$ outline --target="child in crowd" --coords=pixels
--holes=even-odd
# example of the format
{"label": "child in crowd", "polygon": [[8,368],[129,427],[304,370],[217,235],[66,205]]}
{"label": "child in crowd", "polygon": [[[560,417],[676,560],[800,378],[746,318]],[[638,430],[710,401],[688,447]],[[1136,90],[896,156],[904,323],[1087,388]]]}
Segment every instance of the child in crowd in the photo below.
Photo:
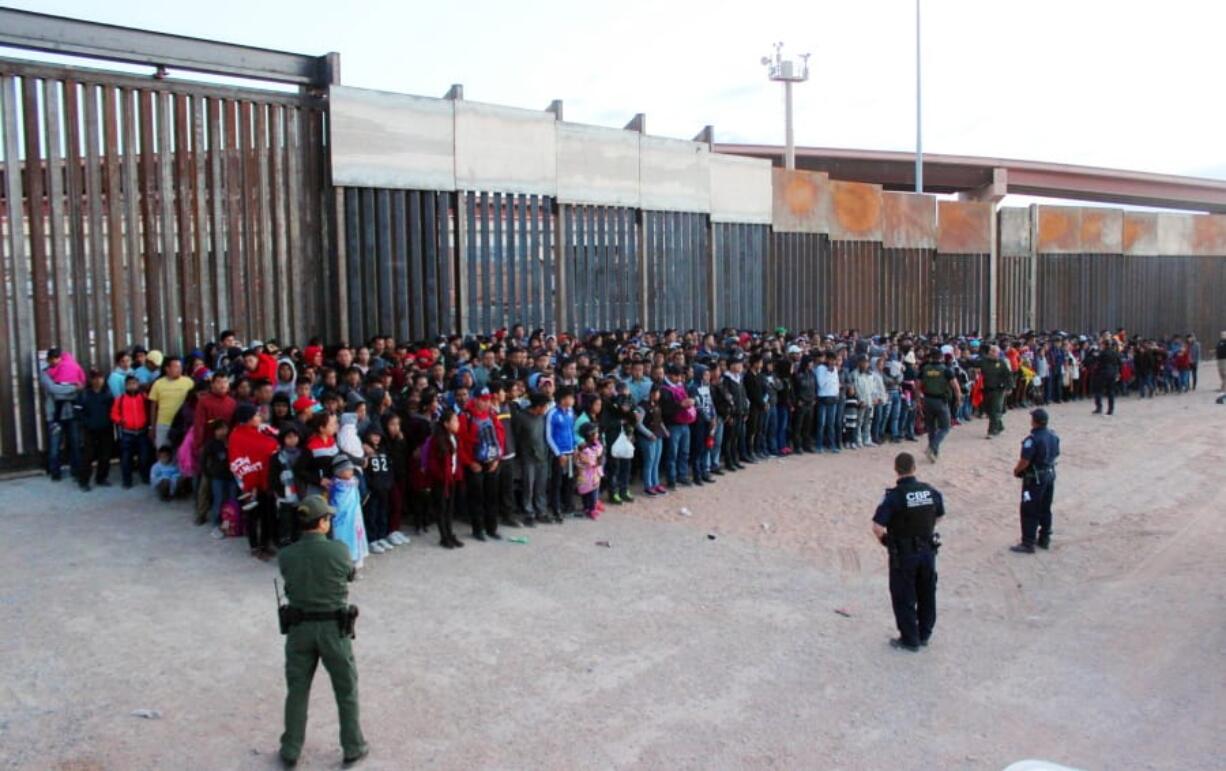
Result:
{"label": "child in crowd", "polygon": [[88,387],[78,394],[76,408],[82,430],[84,451],[78,479],[79,486],[85,491],[90,490],[90,480],[92,475],[95,484],[101,487],[111,486],[108,480],[113,450],[115,430],[110,418],[114,398],[107,387],[104,375],[96,370],[90,370]]}
{"label": "child in crowd", "polygon": [[299,462],[302,455],[301,436],[296,426],[287,423],[279,432],[280,449],[271,459],[269,473],[271,488],[276,500],[276,542],[279,549],[296,541],[299,534],[298,529],[297,506],[305,496],[308,481],[300,474],[305,465]]}
{"label": "child in crowd", "polygon": [[386,452],[391,468],[392,484],[389,497],[387,540],[394,546],[409,544],[409,538],[400,532],[409,497],[410,457],[409,445],[401,427],[401,418],[396,412],[390,412],[383,419]]}
{"label": "child in crowd", "polygon": [[581,496],[585,514],[592,519],[597,519],[599,515],[597,507],[601,480],[603,476],[603,446],[599,437],[600,433],[596,424],[590,422],[583,425],[581,429],[582,442],[575,456],[577,471],[577,490]]}
{"label": "child in crowd", "polygon": [[211,492],[211,520],[214,527],[212,537],[222,540],[225,536],[221,529],[221,508],[228,501],[238,498],[238,488],[233,475],[230,471],[227,445],[229,432],[229,425],[218,417],[207,424],[209,436],[204,445],[202,453],[202,465],[204,476],[204,483],[208,485]]}
{"label": "child in crowd", "polygon": [[440,534],[440,545],[449,549],[463,547],[463,543],[454,535],[453,528],[457,488],[464,480],[464,471],[458,457],[458,435],[460,428],[459,416],[448,408],[442,413],[430,437],[422,448],[422,463],[425,467],[425,476],[430,492],[432,506]]}
{"label": "child in crowd", "polygon": [[173,449],[168,445],[163,445],[157,449],[157,462],[153,464],[150,473],[152,487],[162,501],[168,501],[185,495],[191,488],[190,479],[182,476],[174,459]]}
{"label": "child in crowd", "polygon": [[390,458],[382,445],[383,435],[379,429],[372,426],[365,431],[363,448],[365,456],[368,493],[363,505],[363,512],[367,538],[370,552],[374,554],[382,554],[393,549],[394,545],[388,538],[388,517],[390,505],[391,491],[394,482]]}
{"label": "child in crowd", "polygon": [[133,471],[139,470],[143,480],[147,485],[150,481],[148,472],[150,451],[148,435],[149,415],[146,398],[142,392],[139,379],[134,375],[127,375],[124,382],[124,393],[112,403],[111,420],[116,425],[120,449],[120,466],[123,488],[130,489],[133,485]]}
{"label": "child in crowd", "polygon": [[329,486],[329,503],[336,511],[332,525],[334,537],[347,545],[355,568],[361,570],[364,565],[364,559],[369,553],[363,516],[356,468],[348,453],[337,453],[333,461],[331,482]]}

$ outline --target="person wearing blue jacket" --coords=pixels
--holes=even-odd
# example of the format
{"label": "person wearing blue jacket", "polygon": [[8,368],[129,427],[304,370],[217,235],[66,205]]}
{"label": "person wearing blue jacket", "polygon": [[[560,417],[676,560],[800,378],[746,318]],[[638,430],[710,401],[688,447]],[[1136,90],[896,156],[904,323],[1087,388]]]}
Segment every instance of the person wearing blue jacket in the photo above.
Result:
{"label": "person wearing blue jacket", "polygon": [[553,461],[550,474],[549,489],[550,508],[555,523],[563,523],[565,515],[573,513],[573,489],[575,441],[574,436],[574,415],[573,408],[575,397],[574,391],[568,387],[559,388],[556,404],[546,414],[545,435]]}

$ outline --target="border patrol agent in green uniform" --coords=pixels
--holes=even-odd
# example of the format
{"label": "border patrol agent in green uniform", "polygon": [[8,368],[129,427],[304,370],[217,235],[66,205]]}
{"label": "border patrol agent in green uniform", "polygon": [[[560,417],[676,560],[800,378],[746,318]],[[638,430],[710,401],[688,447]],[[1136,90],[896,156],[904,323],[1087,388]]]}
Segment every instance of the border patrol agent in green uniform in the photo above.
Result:
{"label": "border patrol agent in green uniform", "polygon": [[369,754],[359,723],[358,678],[351,642],[357,609],[348,605],[348,583],[354,579],[355,573],[347,547],[341,542],[327,539],[334,510],[319,494],[304,498],[297,511],[302,528],[301,540],[279,552],[278,561],[288,603],[278,608],[282,633],[287,635],[285,648],[287,693],[285,707],[285,730],[281,737],[280,757],[286,766],[295,766],[304,744],[310,687],[318,664],[321,660],[330,677],[339,711],[340,735],[345,765],[352,765]]}
{"label": "border patrol agent in green uniform", "polygon": [[987,438],[991,438],[1004,431],[1003,415],[1005,410],[1005,395],[1012,385],[1012,372],[1000,355],[1000,348],[996,345],[990,345],[986,355],[981,357],[978,363],[979,368],[983,375],[984,406],[989,419]]}

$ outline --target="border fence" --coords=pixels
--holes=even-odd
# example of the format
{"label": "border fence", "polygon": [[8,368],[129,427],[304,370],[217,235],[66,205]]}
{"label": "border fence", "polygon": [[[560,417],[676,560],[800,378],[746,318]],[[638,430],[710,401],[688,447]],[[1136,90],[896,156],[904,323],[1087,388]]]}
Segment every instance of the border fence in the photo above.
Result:
{"label": "border fence", "polygon": [[1125,328],[1147,335],[1192,331],[1208,341],[1226,323],[1226,216],[1047,206],[999,209],[986,202],[946,200],[774,167],[766,160],[714,153],[708,143],[649,136],[638,118],[626,130],[564,122],[560,102],[541,112],[465,101],[458,87],[441,100],[339,86],[339,57],[286,54],[0,9],[0,44],[272,81],[283,87],[226,86],[0,58],[0,243],[4,244],[0,307],[0,466],[30,459],[42,444],[37,359],[52,344],[74,352],[84,362],[108,371],[114,352],[137,343],[173,352],[198,348],[226,327],[258,338],[356,340],[378,333],[416,340],[454,332],[486,332],[515,323],[574,330],[622,327],[920,330],[983,334],[996,330]]}

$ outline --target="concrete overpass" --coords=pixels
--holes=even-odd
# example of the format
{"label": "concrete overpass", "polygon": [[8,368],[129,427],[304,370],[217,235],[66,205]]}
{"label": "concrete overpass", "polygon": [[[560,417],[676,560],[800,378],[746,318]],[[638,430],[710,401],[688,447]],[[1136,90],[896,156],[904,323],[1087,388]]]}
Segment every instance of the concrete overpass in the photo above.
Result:
{"label": "concrete overpass", "polygon": [[[955,193],[966,199],[997,202],[1008,193],[1063,199],[1220,213],[1226,213],[1226,181],[1075,165],[970,156],[924,154],[925,193]],[[832,179],[876,183],[888,190],[913,191],[915,155],[910,152],[796,147],[796,168],[828,173]],[[714,151],[769,159],[783,166],[782,146],[718,143],[713,145]]]}

